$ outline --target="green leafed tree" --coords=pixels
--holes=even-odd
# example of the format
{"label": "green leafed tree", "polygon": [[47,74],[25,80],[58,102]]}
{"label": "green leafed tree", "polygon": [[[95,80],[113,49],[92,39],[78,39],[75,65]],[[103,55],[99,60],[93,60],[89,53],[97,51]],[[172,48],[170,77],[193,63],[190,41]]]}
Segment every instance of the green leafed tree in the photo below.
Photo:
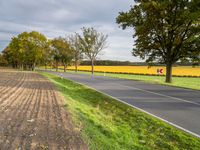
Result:
{"label": "green leafed tree", "polygon": [[7,61],[2,53],[0,53],[0,66],[7,66],[8,65],[8,61]]}
{"label": "green leafed tree", "polygon": [[30,32],[28,38],[25,40],[27,40],[27,44],[26,42],[25,47],[27,46],[26,57],[27,58],[29,63],[31,64],[32,68],[32,70],[36,70],[35,69],[36,64],[42,61],[44,57],[43,57],[45,52],[45,48],[47,48],[47,38],[42,34],[38,32],[34,31],[32,32]]}
{"label": "green leafed tree", "polygon": [[87,57],[91,62],[91,71],[93,75],[94,73],[94,63],[98,55],[102,50],[106,48],[107,44],[107,40],[108,36],[103,34],[99,32],[93,28],[87,28],[83,27],[82,30],[82,35],[79,35],[80,45],[80,47],[82,51]]}
{"label": "green leafed tree", "polygon": [[183,60],[192,60],[198,61],[200,58],[200,47],[199,43],[200,33],[200,1],[198,0],[147,0],[135,0],[135,5],[130,7],[132,8],[126,12],[120,12],[116,20],[119,25],[124,29],[128,27],[133,28],[134,30],[133,38],[135,39],[135,43],[132,54],[140,57],[148,62],[157,61],[166,64],[166,82],[171,82],[172,71],[172,67],[175,62]]}
{"label": "green leafed tree", "polygon": [[24,32],[15,37],[13,37],[11,41],[4,51],[3,52],[4,55],[10,64],[12,64],[13,67],[25,69],[28,68],[34,70],[37,63],[41,62],[43,58],[45,48],[47,47],[47,41],[46,37],[42,34],[38,32],[34,31],[30,32]]}
{"label": "green leafed tree", "polygon": [[81,47],[79,36],[76,32],[74,35],[70,35],[68,38],[70,45],[74,53],[74,58],[75,72],[79,71],[78,70],[78,66],[80,62],[83,58],[83,50],[82,52],[80,45]]}
{"label": "green leafed tree", "polygon": [[20,34],[16,37],[13,37],[11,40],[11,41],[8,46],[4,49],[3,53],[9,63],[15,68],[21,68],[23,69],[25,62],[25,48],[27,48],[23,45],[25,45],[25,40],[28,36],[28,33],[26,32],[24,32]]}
{"label": "green leafed tree", "polygon": [[43,58],[41,63],[45,65],[45,71],[47,69],[47,65],[52,65],[53,59],[53,52],[51,48],[51,40],[48,40],[45,47],[43,51]]}
{"label": "green leafed tree", "polygon": [[72,59],[73,59],[74,53],[69,43],[70,42],[65,39],[61,37],[58,38],[56,38],[51,41],[52,48],[55,62],[56,62],[56,69],[58,72],[58,66],[60,62],[64,65],[64,71],[66,72],[67,65],[71,63]]}

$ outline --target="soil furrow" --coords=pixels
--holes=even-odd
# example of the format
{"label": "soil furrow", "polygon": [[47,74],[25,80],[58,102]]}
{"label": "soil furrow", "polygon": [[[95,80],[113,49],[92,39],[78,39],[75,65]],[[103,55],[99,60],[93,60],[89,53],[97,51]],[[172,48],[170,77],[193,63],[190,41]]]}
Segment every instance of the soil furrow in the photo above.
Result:
{"label": "soil furrow", "polygon": [[80,133],[76,131],[71,119],[70,115],[64,107],[63,99],[58,93],[58,92],[52,83],[42,76],[36,73],[28,72],[24,72],[13,70],[8,70],[4,71],[0,70],[0,150],[12,150],[16,149],[27,150],[43,149],[54,150],[64,149],[69,150],[84,150],[88,148],[80,136]]}
{"label": "soil furrow", "polygon": [[7,92],[5,91],[9,91],[8,90],[9,85],[11,87],[15,84],[17,83],[13,82],[14,80],[19,79],[17,80],[22,80],[24,74],[18,74],[14,72],[13,71],[12,75],[8,75],[7,73],[3,73],[1,74],[5,77],[0,77],[1,81],[0,79],[0,88],[1,86],[0,90],[0,94],[3,94]]}
{"label": "soil furrow", "polygon": [[37,130],[36,126],[39,112],[40,108],[40,104],[42,99],[42,92],[40,89],[37,94],[35,95],[37,95],[34,106],[32,112],[29,117],[29,118],[34,120],[28,127],[27,125],[28,129],[27,127],[27,131],[26,133],[31,136],[29,136],[26,138],[25,138],[24,142],[26,143],[25,146],[28,149],[30,149],[32,141],[32,137],[33,138],[37,135],[36,130]]}
{"label": "soil furrow", "polygon": [[[43,90],[42,88],[42,93],[41,98],[42,100],[40,106],[41,104],[41,110],[39,114],[38,114],[37,127],[38,127],[36,132],[36,136],[33,137],[32,142],[31,149],[36,149],[44,147],[49,149],[50,147],[50,136],[49,132],[50,128],[50,113],[49,100],[51,97],[49,95],[49,90]],[[44,87],[48,86],[47,82],[46,81],[43,85]],[[52,148],[54,148],[52,144],[51,147]],[[42,133],[44,134],[41,134]]]}
{"label": "soil furrow", "polygon": [[0,98],[0,104],[4,104],[3,103],[7,98],[8,100],[10,96],[15,95],[15,93],[17,93],[20,88],[23,84],[25,80],[25,75],[24,73],[20,80],[20,82],[17,82],[17,85],[16,82],[12,82],[12,84],[11,85],[7,85],[7,87],[1,95]]}
{"label": "soil furrow", "polygon": [[[34,90],[33,89],[29,95],[30,96],[26,96],[22,99],[19,99],[18,97],[17,101],[21,101],[20,106],[21,107],[19,107],[13,111],[10,111],[9,115],[6,117],[10,119],[8,121],[4,123],[4,128],[6,128],[4,132],[8,134],[7,135],[4,141],[4,142],[8,143],[9,141],[9,145],[7,144],[5,144],[9,147],[14,141],[15,138],[18,138],[17,134],[21,126],[23,126],[24,122],[28,121],[27,120],[26,114],[30,105],[31,99],[36,91]],[[24,135],[19,135],[22,136]],[[23,131],[23,128],[22,129]]]}
{"label": "soil furrow", "polygon": [[32,134],[34,133],[30,133],[30,127],[33,126],[34,121],[35,123],[35,118],[32,117],[35,112],[34,111],[34,110],[36,106],[36,104],[38,100],[37,95],[38,97],[39,88],[32,85],[33,89],[34,87],[35,92],[34,92],[32,97],[30,101],[29,108],[26,113],[26,116],[27,120],[24,124],[23,131],[25,132],[23,133],[24,135],[20,137],[20,146],[23,147],[25,147],[23,146],[29,143],[25,143],[26,139],[33,135]]}
{"label": "soil furrow", "polygon": [[[15,102],[17,98],[23,95],[23,93],[26,93],[25,87],[24,89],[23,86],[25,83],[24,81],[21,85],[22,86],[18,88],[15,92],[16,94],[10,94],[8,97],[4,97],[4,100],[0,102],[0,115],[4,114],[2,113],[14,106]],[[16,93],[20,93],[22,94],[18,94]]]}

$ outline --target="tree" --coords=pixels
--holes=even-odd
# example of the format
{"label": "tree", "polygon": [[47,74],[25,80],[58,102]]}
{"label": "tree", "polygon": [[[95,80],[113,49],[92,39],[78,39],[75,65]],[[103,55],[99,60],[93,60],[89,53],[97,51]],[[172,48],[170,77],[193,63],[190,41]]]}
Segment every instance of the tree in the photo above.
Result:
{"label": "tree", "polygon": [[43,55],[42,64],[46,65],[45,66],[45,69],[47,69],[47,65],[52,63],[53,59],[53,52],[50,46],[51,46],[51,40],[48,40],[48,41],[45,48],[44,47]]}
{"label": "tree", "polygon": [[74,52],[74,58],[75,72],[79,71],[78,70],[78,66],[80,62],[83,57],[82,51],[80,47],[80,42],[79,37],[77,33],[74,34],[76,35],[72,35],[68,37],[69,41],[71,47]]}
{"label": "tree", "polygon": [[52,45],[54,53],[54,58],[56,61],[56,71],[58,71],[58,66],[59,62],[63,62],[62,63],[64,66],[64,72],[66,72],[67,65],[70,63],[71,63],[72,60],[74,55],[70,45],[68,41],[65,39],[60,37],[58,38],[54,38],[56,39],[52,40]]}
{"label": "tree", "polygon": [[82,30],[82,35],[83,36],[79,35],[80,45],[80,47],[84,54],[90,59],[91,63],[91,71],[93,75],[94,73],[94,63],[96,59],[98,54],[107,46],[107,42],[106,41],[108,36],[103,34],[103,33],[98,32],[93,28],[87,28],[83,27]]}
{"label": "tree", "polygon": [[21,67],[23,70],[24,66],[26,68],[28,65],[29,69],[30,69],[34,70],[37,63],[41,62],[43,58],[44,50],[47,46],[47,41],[46,37],[38,32],[34,31],[33,31],[29,33],[28,32],[24,32],[20,34],[16,37],[13,37],[11,41],[4,51],[3,52],[7,59],[12,65],[12,66],[17,68]]}
{"label": "tree", "polygon": [[8,45],[3,51],[4,52],[2,52],[4,57],[8,63],[9,64],[14,68],[17,68],[18,64],[18,58],[14,57],[15,55],[13,51],[11,51],[11,50]]}
{"label": "tree", "polygon": [[132,54],[135,56],[139,56],[149,62],[157,61],[166,64],[166,82],[171,82],[172,70],[172,65],[176,62],[182,59],[194,59],[192,60],[200,59],[196,53],[200,54],[199,49],[200,48],[198,43],[200,36],[200,0],[179,0],[175,1],[171,0],[154,0],[150,1],[144,0],[135,0],[136,5],[132,6],[128,12],[120,12],[116,20],[122,27],[124,30],[128,27],[132,27],[135,31],[133,36],[135,39],[135,45]]}
{"label": "tree", "polygon": [[53,55],[53,58],[56,64],[56,71],[58,71],[58,67],[61,57],[60,52],[58,47],[61,47],[59,45],[59,41],[57,39],[53,39],[51,42],[51,46]]}
{"label": "tree", "polygon": [[35,70],[36,63],[41,62],[43,59],[44,51],[46,47],[47,49],[47,38],[45,36],[38,32],[34,31],[33,31],[29,33],[29,37],[27,39],[27,43],[24,45],[28,48],[26,52],[29,52],[27,53],[26,54],[26,58],[28,58],[28,62],[29,61],[33,71],[34,70]]}
{"label": "tree", "polygon": [[3,54],[1,52],[0,55],[0,66],[7,66],[8,64],[8,63]]}

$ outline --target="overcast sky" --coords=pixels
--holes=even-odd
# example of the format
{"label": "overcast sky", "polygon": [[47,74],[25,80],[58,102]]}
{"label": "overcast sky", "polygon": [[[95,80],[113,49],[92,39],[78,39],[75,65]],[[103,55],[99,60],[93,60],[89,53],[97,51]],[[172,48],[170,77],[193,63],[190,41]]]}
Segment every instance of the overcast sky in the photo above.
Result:
{"label": "overcast sky", "polygon": [[80,32],[80,28],[84,27],[95,27],[99,31],[103,32],[109,36],[108,40],[109,46],[103,53],[99,58],[100,59],[120,60],[139,61],[139,59],[132,56],[131,53],[133,42],[132,35],[133,31],[131,29],[127,30],[123,30],[114,22],[120,11],[125,11],[129,10],[131,5],[135,5],[133,0],[102,0],[104,1],[96,0],[0,0],[0,50],[4,49],[9,42],[12,37],[24,31],[31,31],[33,30],[38,31],[44,34],[49,38],[52,38],[60,36],[64,37],[75,32]]}

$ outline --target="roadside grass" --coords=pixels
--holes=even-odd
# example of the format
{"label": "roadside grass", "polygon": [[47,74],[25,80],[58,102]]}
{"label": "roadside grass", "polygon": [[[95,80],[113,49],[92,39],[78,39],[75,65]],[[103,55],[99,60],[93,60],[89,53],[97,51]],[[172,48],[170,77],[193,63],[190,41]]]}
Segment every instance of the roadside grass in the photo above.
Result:
{"label": "roadside grass", "polygon": [[[94,74],[97,76],[104,76],[104,75],[108,77],[119,78],[133,80],[143,81],[149,83],[160,84],[164,85],[180,87],[190,89],[200,90],[200,77],[172,77],[172,83],[165,83],[165,76],[158,76],[142,75],[124,74],[104,73],[106,74],[99,72],[95,72]],[[77,73],[81,74],[85,74],[89,75],[92,73],[90,72],[82,71],[78,71]],[[66,72],[71,73],[76,73],[73,71],[67,70],[69,71]],[[59,69],[60,72],[63,72],[63,70]],[[52,71],[55,71],[53,68]]]}
{"label": "roadside grass", "polygon": [[[181,87],[186,88],[198,90],[200,90],[200,78],[194,77],[172,77],[172,83],[165,83],[165,76],[156,76],[140,75],[136,75],[120,74],[112,74],[110,73],[105,75],[109,77],[120,78],[134,80],[144,81],[150,83],[161,84],[171,86]],[[101,75],[103,75],[102,72]]]}
{"label": "roadside grass", "polygon": [[94,150],[98,149],[99,150],[148,150],[152,149],[157,150],[163,149],[170,150],[178,150],[182,149],[187,150],[200,150],[200,139],[182,131],[163,122],[138,110],[124,104],[120,102],[98,92],[94,90],[69,80],[63,79],[57,76],[46,73],[40,73],[47,77],[55,84],[58,89],[64,96],[66,100],[66,107],[71,113],[77,129],[80,130],[85,141],[88,143],[89,149]]}

